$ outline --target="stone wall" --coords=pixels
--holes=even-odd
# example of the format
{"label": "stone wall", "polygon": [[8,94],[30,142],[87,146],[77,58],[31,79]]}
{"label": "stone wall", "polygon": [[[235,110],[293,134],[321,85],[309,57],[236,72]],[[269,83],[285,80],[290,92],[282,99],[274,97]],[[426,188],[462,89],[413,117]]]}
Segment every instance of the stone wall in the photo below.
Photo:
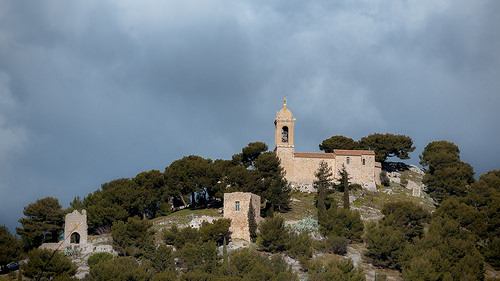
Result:
{"label": "stone wall", "polygon": [[[375,162],[375,156],[370,154],[363,154],[360,152],[355,152],[351,155],[336,155],[332,153],[294,153],[292,149],[287,149],[279,147],[276,150],[277,155],[280,159],[281,165],[285,171],[285,177],[291,183],[293,188],[301,191],[314,192],[312,186],[315,179],[315,173],[318,169],[321,161],[325,161],[332,169],[334,180],[338,180],[340,176],[339,170],[344,166],[350,177],[351,183],[356,183],[361,185],[366,189],[373,191],[377,190],[375,184],[380,184],[380,163]],[[349,157],[349,164],[346,162]]]}
{"label": "stone wall", "polygon": [[81,213],[75,210],[73,212],[66,215],[65,219],[64,238],[65,236],[64,244],[69,245],[71,244],[71,235],[76,232],[79,236],[79,244],[87,244],[88,237],[87,214],[85,209]]}
{"label": "stone wall", "polygon": [[[230,230],[232,239],[238,238],[250,241],[250,236],[248,218],[248,213],[250,209],[250,200],[254,210],[256,223],[260,223],[260,196],[256,195],[252,193],[238,192],[232,193],[224,193],[224,218],[228,218],[231,219],[231,223]],[[239,211],[237,208],[238,205]]]}

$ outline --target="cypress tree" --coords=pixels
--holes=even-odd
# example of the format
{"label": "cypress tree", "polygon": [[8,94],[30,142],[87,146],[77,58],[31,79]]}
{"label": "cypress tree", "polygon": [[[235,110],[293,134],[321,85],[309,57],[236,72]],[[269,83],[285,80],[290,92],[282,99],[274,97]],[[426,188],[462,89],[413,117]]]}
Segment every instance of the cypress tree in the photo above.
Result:
{"label": "cypress tree", "polygon": [[257,224],[255,218],[255,211],[253,205],[252,199],[250,199],[250,204],[248,214],[248,218],[249,228],[250,238],[251,242],[255,242],[255,238],[257,237],[257,232],[256,234],[257,228]]}
{"label": "cypress tree", "polygon": [[343,165],[341,170],[339,170],[339,172],[341,177],[340,179],[340,183],[339,187],[341,190],[342,191],[343,189],[343,208],[346,209],[350,209],[349,196],[350,183],[349,182],[349,176],[344,166]]}

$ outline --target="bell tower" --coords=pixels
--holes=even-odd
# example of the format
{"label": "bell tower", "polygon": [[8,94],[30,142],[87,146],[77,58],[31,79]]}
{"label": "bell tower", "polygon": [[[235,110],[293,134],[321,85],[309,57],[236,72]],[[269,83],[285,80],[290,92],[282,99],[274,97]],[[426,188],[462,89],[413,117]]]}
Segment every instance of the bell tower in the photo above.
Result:
{"label": "bell tower", "polygon": [[283,162],[282,156],[286,156],[282,154],[288,154],[287,157],[293,157],[294,149],[294,125],[295,119],[292,113],[287,107],[286,102],[284,98],[283,107],[277,114],[274,120],[275,128],[275,151]]}

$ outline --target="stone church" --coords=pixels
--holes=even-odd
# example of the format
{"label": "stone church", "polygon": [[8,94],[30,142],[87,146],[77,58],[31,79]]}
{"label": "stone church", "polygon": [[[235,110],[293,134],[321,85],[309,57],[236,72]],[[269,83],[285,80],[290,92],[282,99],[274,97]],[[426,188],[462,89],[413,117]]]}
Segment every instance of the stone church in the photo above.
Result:
{"label": "stone church", "polygon": [[295,152],[294,147],[294,125],[295,119],[292,113],[287,107],[285,99],[283,104],[283,108],[278,112],[274,120],[275,128],[275,146],[274,150],[281,161],[281,165],[286,173],[285,177],[291,184],[293,188],[303,191],[313,191],[312,184],[315,178],[314,174],[318,169],[321,161],[325,161],[332,169],[335,180],[340,177],[339,170],[344,166],[350,177],[350,182],[360,184],[365,189],[372,191],[376,191],[376,184],[380,184],[381,163],[375,161],[375,153],[371,150],[347,150],[335,149],[333,153],[311,153]]}

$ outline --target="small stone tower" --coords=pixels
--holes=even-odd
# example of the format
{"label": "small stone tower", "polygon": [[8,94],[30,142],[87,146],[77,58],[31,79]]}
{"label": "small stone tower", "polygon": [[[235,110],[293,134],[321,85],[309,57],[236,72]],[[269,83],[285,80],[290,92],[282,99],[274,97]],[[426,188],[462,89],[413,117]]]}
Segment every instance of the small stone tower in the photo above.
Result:
{"label": "small stone tower", "polygon": [[231,223],[230,230],[232,239],[237,238],[242,239],[250,241],[249,220],[248,216],[250,208],[250,201],[253,207],[255,216],[255,220],[257,224],[260,222],[260,196],[252,193],[244,192],[235,192],[231,193],[224,193],[224,218],[228,218],[231,219]]}
{"label": "small stone tower", "polygon": [[65,238],[64,243],[65,245],[76,244],[87,244],[88,233],[87,218],[86,210],[82,210],[81,213],[75,210],[73,212],[66,215],[65,218],[65,225],[64,232]]}
{"label": "small stone tower", "polygon": [[281,160],[282,162],[293,158],[294,148],[294,125],[295,119],[293,115],[286,105],[286,98],[283,104],[283,108],[278,112],[274,120],[275,128],[275,147],[274,149],[277,155]]}

